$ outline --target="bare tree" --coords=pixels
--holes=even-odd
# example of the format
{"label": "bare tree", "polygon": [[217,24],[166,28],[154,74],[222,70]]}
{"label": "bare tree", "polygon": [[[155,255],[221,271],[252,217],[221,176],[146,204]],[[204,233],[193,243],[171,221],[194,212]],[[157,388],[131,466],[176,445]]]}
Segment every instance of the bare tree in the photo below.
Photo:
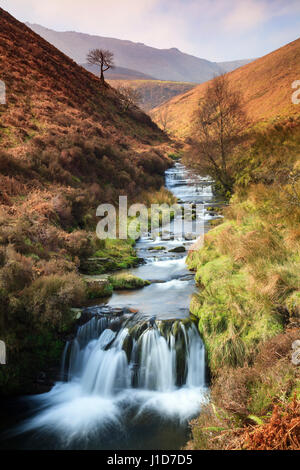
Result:
{"label": "bare tree", "polygon": [[121,102],[124,110],[126,110],[139,105],[142,100],[142,96],[140,92],[132,87],[123,85],[125,86],[119,86],[117,89],[121,96]]}
{"label": "bare tree", "polygon": [[94,50],[90,50],[87,56],[87,60],[89,64],[99,66],[100,68],[100,78],[101,82],[104,86],[105,83],[104,78],[104,72],[111,68],[114,68],[114,55],[111,51],[102,49],[92,49]]}
{"label": "bare tree", "polygon": [[156,121],[161,128],[164,132],[168,133],[168,129],[170,122],[170,113],[169,106],[167,105],[163,105],[159,108],[158,113],[156,119]]}
{"label": "bare tree", "polygon": [[234,181],[232,167],[233,155],[238,143],[240,143],[245,132],[249,124],[240,93],[232,89],[226,75],[222,75],[213,79],[199,103],[199,107],[195,114],[194,138],[193,141],[194,153],[193,157],[196,161],[197,166],[201,172],[211,175],[216,181],[220,183],[225,191],[231,192]]}

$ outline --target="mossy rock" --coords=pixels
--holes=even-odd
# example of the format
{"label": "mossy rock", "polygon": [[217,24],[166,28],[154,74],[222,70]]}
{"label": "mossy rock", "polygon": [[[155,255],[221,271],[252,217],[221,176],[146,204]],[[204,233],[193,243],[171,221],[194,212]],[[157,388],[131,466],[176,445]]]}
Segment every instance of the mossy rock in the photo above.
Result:
{"label": "mossy rock", "polygon": [[109,277],[109,281],[114,289],[117,290],[131,290],[145,287],[146,286],[150,285],[150,281],[141,279],[141,278],[135,276],[130,274],[125,274],[121,273],[123,274],[119,274],[112,276]]}
{"label": "mossy rock", "polygon": [[148,251],[153,251],[153,250],[157,251],[161,251],[166,249],[166,247],[164,246],[152,246],[154,247],[150,247],[149,246]]}

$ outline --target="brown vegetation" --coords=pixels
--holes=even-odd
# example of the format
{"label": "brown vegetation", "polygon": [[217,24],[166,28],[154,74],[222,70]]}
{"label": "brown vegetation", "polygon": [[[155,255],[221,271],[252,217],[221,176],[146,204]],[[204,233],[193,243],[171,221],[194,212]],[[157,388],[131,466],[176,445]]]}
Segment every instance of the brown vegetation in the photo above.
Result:
{"label": "brown vegetation", "polygon": [[7,102],[0,107],[0,337],[6,342],[8,353],[8,365],[0,370],[0,393],[31,390],[35,374],[42,368],[57,364],[61,352],[62,338],[74,320],[71,309],[84,301],[85,287],[79,274],[82,262],[99,251],[103,245],[95,236],[96,208],[102,202],[118,203],[118,195],[126,194],[133,200],[145,188],[161,188],[165,168],[169,165],[165,147],[167,139],[150,118],[138,109],[124,111],[118,93],[110,87],[100,87],[100,81],[6,12],[0,8],[0,79],[6,83]]}
{"label": "brown vegetation", "polygon": [[[223,190],[230,193],[233,186],[234,178],[231,166],[234,150],[244,137],[245,131],[249,123],[244,109],[241,95],[238,91],[231,88],[227,75],[221,75],[210,82],[202,99],[200,100],[198,109],[195,111],[194,120],[193,138],[191,138],[193,150],[192,161],[194,167],[196,167],[200,174],[211,176],[222,185]],[[161,123],[161,115],[164,111],[169,113],[169,109],[166,105],[165,109],[161,109],[158,115],[158,122]]]}
{"label": "brown vegetation", "polygon": [[[182,94],[196,86],[194,83],[156,80],[139,78],[128,79],[116,78],[108,76],[108,83],[114,88],[124,87],[131,88],[139,93],[141,97],[140,103],[140,107],[147,112],[171,99],[173,97]],[[161,127],[159,122],[156,123]]]}
{"label": "brown vegetation", "polygon": [[[244,99],[246,111],[252,122],[261,122],[273,120],[279,122],[288,116],[299,115],[299,106],[293,104],[291,99],[293,91],[292,84],[300,75],[300,38],[269,54],[237,69],[227,74],[231,88],[240,91]],[[192,134],[193,120],[193,115],[200,101],[203,97],[210,82],[206,82],[189,91],[182,95],[177,96],[162,106],[169,106],[170,112],[170,131],[180,137],[188,137]],[[156,122],[159,112],[159,107],[151,111],[151,115]]]}

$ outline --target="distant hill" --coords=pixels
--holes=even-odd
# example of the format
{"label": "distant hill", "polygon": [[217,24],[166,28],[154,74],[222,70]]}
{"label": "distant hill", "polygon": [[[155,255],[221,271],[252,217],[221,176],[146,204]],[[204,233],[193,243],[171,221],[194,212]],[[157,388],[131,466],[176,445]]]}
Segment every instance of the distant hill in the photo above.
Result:
{"label": "distant hill", "polygon": [[[123,67],[117,66],[105,72],[105,76],[106,80],[156,80],[149,75],[133,70]],[[83,63],[82,66],[87,70],[99,77],[99,69],[97,66],[91,65],[87,63]]]}
{"label": "distant hill", "polygon": [[254,61],[256,59],[246,59],[242,60],[228,61],[218,63],[219,67],[221,67],[222,71],[227,73],[228,72],[232,71],[249,63]]}
{"label": "distant hill", "polygon": [[28,26],[45,39],[73,59],[78,63],[85,63],[88,51],[93,48],[103,48],[111,50],[115,56],[115,61],[117,66],[135,70],[157,79],[164,80],[192,82],[201,83],[229,70],[233,70],[241,65],[241,61],[224,62],[226,64],[213,62],[184,53],[175,48],[167,49],[158,49],[141,43],[137,43],[130,41],[92,35],[72,31],[62,32],[55,31],[36,24],[27,23]]}
{"label": "distant hill", "polygon": [[[251,119],[255,122],[289,116],[300,112],[300,107],[292,103],[291,98],[293,91],[291,87],[292,82],[300,77],[300,39],[286,45],[265,56],[254,61],[228,74],[232,87],[241,91],[245,101],[247,111]],[[150,113],[153,119],[159,121],[162,112],[167,110],[169,130],[182,137],[190,135],[193,121],[193,114],[207,87],[207,83],[203,83],[182,95],[177,96]]]}
{"label": "distant hill", "polygon": [[108,81],[112,87],[117,88],[121,86],[131,87],[139,91],[141,97],[141,101],[139,105],[143,110],[148,111],[167,101],[173,97],[186,92],[197,85],[193,83],[153,80],[118,80],[112,79]]}

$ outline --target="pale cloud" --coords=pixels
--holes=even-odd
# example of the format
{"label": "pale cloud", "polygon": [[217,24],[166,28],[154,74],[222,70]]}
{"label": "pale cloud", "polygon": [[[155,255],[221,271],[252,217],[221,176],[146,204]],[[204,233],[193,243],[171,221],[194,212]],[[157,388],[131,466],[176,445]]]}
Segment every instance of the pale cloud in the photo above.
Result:
{"label": "pale cloud", "polygon": [[212,60],[230,60],[240,58],[257,57],[296,38],[296,31],[300,31],[300,0],[295,0],[0,0],[0,5],[22,21],[28,21],[61,31],[72,30],[98,35],[141,42],[154,47],[163,48],[176,47],[185,52]]}
{"label": "pale cloud", "polygon": [[[160,10],[160,5],[166,2],[159,0],[50,0],[4,0],[0,3],[15,15],[19,10],[27,21],[39,23],[47,27],[59,30],[74,30],[91,34],[113,37],[146,43],[155,47],[167,48],[175,46],[180,36],[180,48],[188,48],[192,45],[184,38],[188,24],[185,17],[177,15],[175,11]],[[172,2],[167,1],[168,6],[172,6]]]}
{"label": "pale cloud", "polygon": [[266,3],[262,1],[252,0],[247,0],[245,1],[240,1],[236,2],[229,14],[224,18],[223,23],[224,29],[227,31],[241,31],[245,32],[246,31],[251,30],[261,24],[266,20],[268,11],[266,7]]}

